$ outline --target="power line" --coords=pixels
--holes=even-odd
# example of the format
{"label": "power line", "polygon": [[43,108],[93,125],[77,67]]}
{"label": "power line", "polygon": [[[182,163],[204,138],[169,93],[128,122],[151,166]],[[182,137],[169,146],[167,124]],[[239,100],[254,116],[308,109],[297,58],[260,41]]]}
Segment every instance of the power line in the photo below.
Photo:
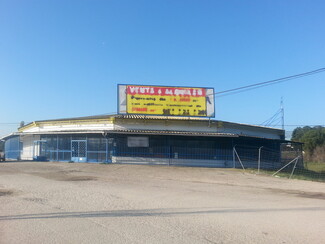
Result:
{"label": "power line", "polygon": [[268,125],[273,123],[274,120],[278,118],[278,115],[282,112],[280,108],[273,116],[262,123],[259,125],[263,125],[268,126]]}
{"label": "power line", "polygon": [[11,125],[20,124],[20,122],[16,123],[0,123],[0,125]]}
{"label": "power line", "polygon": [[[241,92],[248,91],[248,90],[260,88],[266,86],[271,85],[282,82],[303,77],[312,75],[323,72],[325,71],[325,67],[323,68],[322,68],[306,72],[298,74],[280,78],[268,81],[257,83],[240,87],[214,93],[214,94],[219,96],[219,94],[229,93],[234,94]],[[223,95],[221,96],[225,96],[227,95]],[[231,94],[226,94],[229,95]]]}

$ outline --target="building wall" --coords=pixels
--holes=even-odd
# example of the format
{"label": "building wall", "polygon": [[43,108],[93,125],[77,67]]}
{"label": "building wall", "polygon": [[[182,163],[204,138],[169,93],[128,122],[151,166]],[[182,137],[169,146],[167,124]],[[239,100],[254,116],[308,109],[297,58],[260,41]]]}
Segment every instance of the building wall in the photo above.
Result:
{"label": "building wall", "polygon": [[20,144],[19,136],[15,136],[10,138],[5,141],[5,156],[6,160],[16,160],[20,158],[21,142]]}
{"label": "building wall", "polygon": [[22,146],[23,148],[21,154],[21,159],[24,160],[33,160],[33,156],[36,156],[32,154],[34,153],[34,151],[35,149],[35,153],[37,153],[39,152],[39,148],[37,147],[34,148],[34,141],[39,140],[40,140],[40,136],[38,135],[22,135],[21,138]]}
{"label": "building wall", "polygon": [[50,161],[69,161],[73,160],[72,155],[71,141],[75,140],[79,140],[86,141],[87,154],[86,157],[88,162],[104,162],[108,161],[108,157],[110,153],[110,150],[108,150],[108,146],[111,142],[101,134],[63,134],[56,135],[50,134],[52,135],[41,135],[41,140],[47,143],[42,143],[42,156],[46,157]]}
{"label": "building wall", "polygon": [[142,164],[159,165],[178,166],[199,167],[206,167],[227,168],[232,168],[234,167],[234,163],[232,159],[230,160],[211,160],[189,159],[181,159],[169,158],[159,159],[155,158],[137,157],[125,157],[113,156],[112,159],[112,163],[134,164]]}
{"label": "building wall", "polygon": [[[74,134],[70,135],[42,135],[41,140],[46,141],[46,145],[42,143],[42,156],[46,157],[49,161],[72,161],[71,140],[84,140],[87,144],[86,162],[93,162],[131,163],[146,164],[158,164],[188,166],[217,167],[241,167],[237,157],[234,161],[234,147],[245,167],[256,168],[259,155],[259,148],[263,147],[261,158],[264,165],[271,168],[279,164],[281,160],[280,151],[280,141],[243,137],[234,138],[226,137],[204,137],[190,136],[144,135],[108,134],[105,137],[101,134]],[[149,143],[141,146],[135,146],[128,143],[130,138],[147,138]],[[35,138],[30,141],[31,145]],[[25,138],[25,142],[29,138]]]}

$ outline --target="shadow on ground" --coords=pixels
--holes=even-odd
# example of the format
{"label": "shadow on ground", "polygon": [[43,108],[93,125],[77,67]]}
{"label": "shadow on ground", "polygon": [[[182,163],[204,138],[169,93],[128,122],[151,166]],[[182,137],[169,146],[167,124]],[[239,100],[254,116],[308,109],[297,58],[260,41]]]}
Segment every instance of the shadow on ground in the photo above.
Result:
{"label": "shadow on ground", "polygon": [[244,213],[252,213],[275,212],[287,212],[320,211],[325,211],[325,207],[311,207],[307,208],[282,208],[278,209],[276,208],[272,209],[268,208],[262,209],[214,209],[206,210],[184,209],[153,209],[131,210],[123,210],[101,211],[75,212],[62,212],[50,213],[30,214],[16,215],[0,216],[0,221],[13,220],[19,220],[42,219],[53,219],[76,218],[95,218],[122,217],[151,217],[155,216],[162,217],[166,217],[188,215],[215,214],[221,214]]}

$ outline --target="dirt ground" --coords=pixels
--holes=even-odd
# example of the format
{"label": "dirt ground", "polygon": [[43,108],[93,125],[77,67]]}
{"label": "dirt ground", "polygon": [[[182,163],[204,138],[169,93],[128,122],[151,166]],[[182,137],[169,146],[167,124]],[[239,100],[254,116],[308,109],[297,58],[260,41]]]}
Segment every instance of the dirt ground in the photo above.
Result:
{"label": "dirt ground", "polygon": [[291,180],[251,174],[231,169],[194,168],[158,166],[103,164],[30,162],[0,163],[0,243],[210,243],[325,243],[325,183]]}

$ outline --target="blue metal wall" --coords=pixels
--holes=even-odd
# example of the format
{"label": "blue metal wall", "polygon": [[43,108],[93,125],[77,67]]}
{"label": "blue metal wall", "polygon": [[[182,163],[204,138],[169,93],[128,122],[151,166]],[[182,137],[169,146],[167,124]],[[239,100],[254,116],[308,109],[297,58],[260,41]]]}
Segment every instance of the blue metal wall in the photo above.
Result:
{"label": "blue metal wall", "polygon": [[5,156],[6,160],[18,160],[20,159],[20,155],[22,147],[19,136],[15,136],[10,138],[5,141]]}

